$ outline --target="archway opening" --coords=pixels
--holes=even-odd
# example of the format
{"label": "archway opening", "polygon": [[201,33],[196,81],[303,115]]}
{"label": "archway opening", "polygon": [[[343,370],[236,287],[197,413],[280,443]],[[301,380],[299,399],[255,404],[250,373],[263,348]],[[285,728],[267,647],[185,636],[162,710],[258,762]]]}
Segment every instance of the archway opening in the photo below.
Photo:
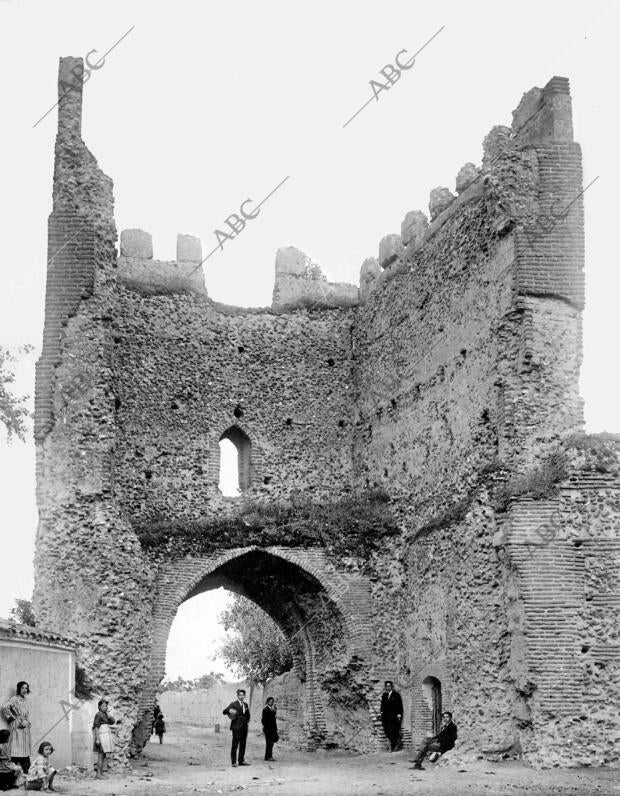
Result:
{"label": "archway opening", "polygon": [[[215,567],[205,560],[205,575],[196,580],[196,562],[189,563],[185,577],[178,563],[170,563],[177,585],[176,598],[163,601],[152,632],[155,642],[151,659],[153,663],[152,696],[164,673],[165,638],[174,617],[174,603],[183,611],[185,604],[221,589],[246,598],[265,612],[277,626],[290,650],[293,667],[269,681],[263,696],[274,695],[279,705],[285,740],[293,746],[310,750],[320,747],[362,750],[371,744],[374,731],[367,698],[368,684],[364,661],[351,651],[350,628],[340,605],[340,596],[349,588],[341,583],[341,577],[328,589],[315,574],[292,559],[287,548],[267,549],[247,548],[222,554],[221,562]],[[147,726],[142,722],[134,734],[136,745],[140,743]],[[194,621],[189,631],[195,635],[201,632],[202,615]],[[202,671],[216,673],[222,669],[209,663]],[[225,698],[230,702],[235,695],[228,684]],[[222,716],[219,721],[222,731],[228,728],[228,721]],[[145,708],[153,704],[145,693]],[[314,569],[316,562],[311,553],[310,560]]]}
{"label": "archway opening", "polygon": [[[235,698],[237,687],[245,688],[251,712],[260,714],[265,686],[293,666],[286,638],[269,615],[249,600],[221,587],[206,590],[184,601],[179,607],[171,626],[167,642],[165,675],[157,690],[156,704],[163,715],[169,737],[175,740],[191,737],[199,728],[211,746],[214,742],[214,733],[228,729],[227,719],[222,714],[223,707]],[[158,743],[158,736],[153,731],[150,742]]]}

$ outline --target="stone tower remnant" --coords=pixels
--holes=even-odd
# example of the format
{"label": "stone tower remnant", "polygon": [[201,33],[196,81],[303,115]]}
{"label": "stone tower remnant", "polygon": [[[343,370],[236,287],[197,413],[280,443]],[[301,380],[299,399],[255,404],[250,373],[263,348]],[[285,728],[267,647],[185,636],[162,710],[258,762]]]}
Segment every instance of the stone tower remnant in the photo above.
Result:
{"label": "stone tower remnant", "polygon": [[[162,676],[168,632],[179,604],[206,589],[224,586],[253,600],[272,616],[292,645],[295,668],[273,685],[287,708],[291,738],[307,748],[332,745],[368,751],[385,743],[375,717],[383,679],[393,678],[406,703],[405,738],[411,743],[432,729],[438,704],[453,711],[460,727],[457,754],[522,755],[534,764],[618,763],[619,654],[617,616],[620,576],[618,461],[614,440],[584,436],[579,384],[584,253],[581,151],[573,139],[568,79],[556,77],[524,95],[510,127],[495,127],[485,139],[482,166],[464,165],[453,192],[443,187],[431,191],[430,220],[419,209],[407,212],[400,233],[382,239],[376,259],[363,262],[360,286],[328,283],[306,256],[294,249],[279,250],[272,308],[246,309],[217,304],[206,293],[198,239],[179,235],[176,262],[155,261],[149,233],[124,230],[117,255],[112,186],[81,139],[81,85],[60,95],[43,344],[36,384],[37,493],[40,517],[36,557],[35,611],[41,622],[78,640],[80,665],[120,715],[121,755],[140,748],[148,737],[150,709]],[[238,449],[241,498],[223,497],[218,488],[220,439],[230,439]],[[65,88],[80,59],[62,58],[59,77]]]}

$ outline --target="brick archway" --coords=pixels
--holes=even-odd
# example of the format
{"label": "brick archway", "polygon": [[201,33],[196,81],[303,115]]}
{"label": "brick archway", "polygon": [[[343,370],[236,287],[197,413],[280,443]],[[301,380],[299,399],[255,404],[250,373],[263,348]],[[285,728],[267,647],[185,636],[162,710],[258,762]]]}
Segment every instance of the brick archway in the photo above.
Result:
{"label": "brick archway", "polygon": [[[134,746],[141,749],[150,734],[150,713],[157,687],[164,675],[167,639],[178,608],[186,600],[211,589],[223,587],[253,601],[269,614],[279,626],[292,648],[295,673],[303,685],[303,704],[300,711],[302,729],[298,734],[307,748],[316,748],[332,735],[333,711],[326,711],[327,702],[335,704],[333,695],[326,690],[325,677],[332,683],[340,678],[344,687],[351,684],[349,666],[352,662],[357,679],[369,668],[372,644],[370,631],[371,611],[369,584],[363,576],[337,571],[329,562],[323,551],[274,547],[265,548],[251,546],[216,552],[210,556],[163,561],[159,564],[151,623],[152,643],[149,677],[139,703],[141,720],[134,730]],[[372,721],[364,715],[361,719],[367,723],[371,732]],[[339,687],[336,683],[334,693],[338,694]]]}

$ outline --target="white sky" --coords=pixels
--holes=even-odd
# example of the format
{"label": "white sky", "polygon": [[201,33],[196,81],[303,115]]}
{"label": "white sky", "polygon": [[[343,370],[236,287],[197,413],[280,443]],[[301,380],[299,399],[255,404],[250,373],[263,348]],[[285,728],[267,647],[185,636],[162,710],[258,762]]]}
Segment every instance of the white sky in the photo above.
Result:
{"label": "white sky", "polygon": [[[155,258],[174,259],[177,232],[200,236],[204,255],[216,245],[214,230],[248,198],[260,202],[285,176],[291,176],[242,233],[206,263],[207,287],[212,298],[242,306],[270,304],[275,252],[281,246],[296,245],[321,264],[330,279],[357,282],[362,259],[376,255],[380,238],[398,231],[408,210],[427,209],[430,189],[443,184],[454,190],[454,178],[465,161],[480,163],[482,140],[494,124],[507,124],[523,93],[557,74],[571,78],[575,137],[584,149],[584,184],[601,177],[585,195],[587,280],[582,383],[588,431],[620,431],[614,349],[620,325],[616,304],[620,285],[615,255],[615,191],[620,182],[617,149],[618,2],[522,2],[510,9],[495,2],[368,3],[319,0],[239,2],[61,2],[57,0],[0,0],[0,63],[4,120],[0,133],[0,280],[0,342],[11,347],[32,342],[38,349],[21,362],[18,389],[33,395],[34,366],[42,336],[47,217],[51,208],[55,110],[34,128],[33,124],[55,103],[58,57],[66,55],[99,57],[135,25],[85,85],[83,137],[104,171],[114,179],[117,229],[138,227],[153,233]],[[36,509],[34,494],[34,445],[0,443],[0,517],[3,553],[16,562],[1,569],[0,616],[6,616],[16,596],[31,596]],[[190,629],[200,620],[209,638],[217,633],[214,617],[221,607],[193,614],[188,603],[185,639],[174,642],[179,652],[173,675],[194,676],[210,669]],[[413,68],[343,130],[343,123],[371,96],[369,82],[402,48],[414,53],[443,25],[444,29],[418,57]]]}

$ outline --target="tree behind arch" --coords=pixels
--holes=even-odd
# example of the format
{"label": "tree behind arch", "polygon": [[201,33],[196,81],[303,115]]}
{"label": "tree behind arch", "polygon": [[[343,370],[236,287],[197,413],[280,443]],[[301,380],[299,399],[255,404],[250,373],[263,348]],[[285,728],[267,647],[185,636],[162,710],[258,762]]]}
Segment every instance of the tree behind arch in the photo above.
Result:
{"label": "tree behind arch", "polygon": [[220,649],[219,653],[226,662],[237,674],[253,684],[263,686],[269,681],[292,668],[293,661],[288,642],[274,621],[258,606],[245,598],[235,595],[230,605],[218,617],[225,630],[229,632],[229,636]]}

